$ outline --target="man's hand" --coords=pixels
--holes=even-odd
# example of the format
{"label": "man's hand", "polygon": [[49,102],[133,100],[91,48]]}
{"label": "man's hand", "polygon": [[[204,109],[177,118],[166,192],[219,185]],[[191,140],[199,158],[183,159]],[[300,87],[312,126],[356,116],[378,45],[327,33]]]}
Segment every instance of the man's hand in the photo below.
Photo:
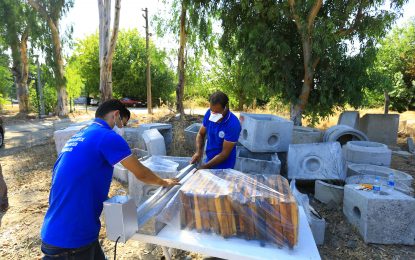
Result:
{"label": "man's hand", "polygon": [[179,179],[175,178],[171,178],[173,179],[164,179],[163,185],[162,183],[161,186],[166,187],[171,187],[177,185],[182,185],[179,183]]}
{"label": "man's hand", "polygon": [[194,154],[191,160],[191,164],[194,164],[198,162],[202,159],[202,154],[198,152]]}

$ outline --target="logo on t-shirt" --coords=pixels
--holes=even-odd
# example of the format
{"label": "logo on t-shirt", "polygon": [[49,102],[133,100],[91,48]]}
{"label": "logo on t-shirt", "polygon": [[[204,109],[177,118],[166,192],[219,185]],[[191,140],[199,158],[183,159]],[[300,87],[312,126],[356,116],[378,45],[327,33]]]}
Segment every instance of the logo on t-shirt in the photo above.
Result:
{"label": "logo on t-shirt", "polygon": [[224,138],[225,136],[225,132],[224,131],[220,131],[218,135],[219,135],[220,138]]}

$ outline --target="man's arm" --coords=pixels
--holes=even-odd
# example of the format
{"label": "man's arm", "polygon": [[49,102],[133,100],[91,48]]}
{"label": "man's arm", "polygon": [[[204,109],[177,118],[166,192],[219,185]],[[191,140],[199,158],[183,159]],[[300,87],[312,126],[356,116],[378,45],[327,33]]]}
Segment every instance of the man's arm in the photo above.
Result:
{"label": "man's arm", "polygon": [[179,181],[176,179],[163,179],[158,176],[155,174],[149,169],[142,164],[135,156],[132,155],[128,157],[121,161],[121,164],[128,170],[134,174],[137,179],[145,183],[150,184],[164,186],[164,187],[178,185]]}
{"label": "man's arm", "polygon": [[200,169],[209,169],[221,163],[227,159],[232,151],[232,150],[236,144],[237,143],[226,141],[226,139],[223,143],[223,147],[221,153],[220,153],[213,158],[208,162],[200,167]]}
{"label": "man's arm", "polygon": [[191,164],[193,164],[201,160],[202,156],[203,156],[204,142],[206,134],[206,128],[202,125],[198,132],[198,133],[196,137],[196,152],[193,156],[191,162]]}

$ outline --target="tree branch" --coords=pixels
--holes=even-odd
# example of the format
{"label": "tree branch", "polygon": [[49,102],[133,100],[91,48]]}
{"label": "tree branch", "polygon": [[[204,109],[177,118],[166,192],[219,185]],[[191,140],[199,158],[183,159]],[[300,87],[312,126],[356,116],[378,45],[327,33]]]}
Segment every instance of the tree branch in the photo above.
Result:
{"label": "tree branch", "polygon": [[110,43],[109,56],[111,56],[107,59],[111,60],[115,49],[119,27],[120,12],[121,4],[120,6],[121,0],[116,0],[115,5],[115,13],[113,29]]}
{"label": "tree branch", "polygon": [[311,32],[314,27],[314,21],[318,13],[321,8],[323,0],[316,0],[308,16],[307,23],[307,30],[310,35],[311,33]]}
{"label": "tree branch", "polygon": [[320,57],[317,57],[314,61],[312,65],[313,71],[315,71],[318,64],[320,60]]}
{"label": "tree branch", "polygon": [[302,25],[300,17],[296,11],[295,8],[295,2],[296,1],[292,0],[287,1],[289,2],[291,13],[293,16],[295,22],[297,26],[298,30],[300,33],[301,35],[302,33]]}
{"label": "tree branch", "polygon": [[28,0],[28,3],[42,16],[45,20],[49,20],[50,18],[50,17],[45,8],[36,0]]}
{"label": "tree branch", "polygon": [[28,2],[32,7],[34,9],[46,20],[51,30],[58,31],[58,27],[57,26],[54,22],[51,17],[48,13],[44,6],[41,5],[38,0],[28,0]]}
{"label": "tree branch", "polygon": [[342,28],[337,31],[336,34],[340,36],[345,36],[350,34],[356,30],[359,24],[364,16],[363,11],[363,5],[362,1],[359,1],[359,7],[352,25],[348,28]]}

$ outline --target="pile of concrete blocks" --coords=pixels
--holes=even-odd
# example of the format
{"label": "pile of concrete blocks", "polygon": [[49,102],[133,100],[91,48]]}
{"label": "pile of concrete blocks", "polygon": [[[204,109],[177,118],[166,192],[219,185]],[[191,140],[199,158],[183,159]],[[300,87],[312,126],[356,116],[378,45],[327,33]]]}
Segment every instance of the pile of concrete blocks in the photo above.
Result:
{"label": "pile of concrete blocks", "polygon": [[184,130],[185,140],[186,146],[190,149],[195,149],[196,139],[196,137],[202,125],[201,123],[194,123],[189,126]]}
{"label": "pile of concrete blocks", "polygon": [[236,170],[249,174],[280,174],[281,164],[277,152],[287,152],[293,136],[293,122],[274,115],[264,114],[258,114],[240,113],[241,133],[239,140],[241,146],[237,146],[237,155],[235,167]]}
{"label": "pile of concrete blocks", "polygon": [[137,148],[145,150],[147,150],[145,142],[143,138],[143,133],[147,130],[154,129],[158,130],[163,137],[165,142],[165,146],[167,151],[170,151],[173,140],[173,131],[172,126],[171,124],[163,123],[150,123],[146,124],[142,124],[137,128],[138,140],[137,144]]}
{"label": "pile of concrete blocks", "polygon": [[388,145],[396,145],[397,141],[399,125],[399,114],[365,114],[360,120],[359,125],[359,129],[366,134],[370,141],[382,143]]}
{"label": "pile of concrete blocks", "polygon": [[147,152],[148,151],[149,155],[162,155],[160,156],[166,155],[166,150],[165,139],[157,129],[148,129],[150,130],[145,130],[142,135],[146,148]]}
{"label": "pile of concrete blocks", "polygon": [[59,154],[65,145],[68,140],[74,135],[87,126],[88,125],[73,125],[64,129],[58,130],[54,132],[54,138],[57,154]]}
{"label": "pile of concrete blocks", "polygon": [[263,174],[267,175],[272,174],[280,174],[281,163],[278,157],[277,153],[255,153],[251,152],[243,146],[237,146],[236,157],[236,161],[234,169],[243,172],[247,174]]}
{"label": "pile of concrete blocks", "polygon": [[383,166],[390,166],[391,162],[392,155],[392,151],[384,144],[374,142],[364,141],[351,141],[343,146],[343,154],[345,159],[347,163],[368,164]]}
{"label": "pile of concrete blocks", "polygon": [[349,184],[345,186],[344,195],[343,212],[350,223],[358,229],[365,243],[390,244],[394,244],[415,245],[415,199],[396,190],[386,191],[382,191],[376,195],[373,191],[358,190],[358,184]]}
{"label": "pile of concrete blocks", "polygon": [[298,126],[294,126],[293,129],[292,140],[292,144],[316,143],[318,143],[322,142],[323,132],[319,130],[314,128]]}
{"label": "pile of concrete blocks", "polygon": [[345,111],[343,112],[342,112],[338,120],[337,126],[338,125],[345,125],[351,127],[355,129],[358,129],[360,116],[358,111]]}
{"label": "pile of concrete blocks", "polygon": [[342,145],[343,145],[350,141],[368,141],[369,139],[364,133],[358,130],[346,125],[336,125],[326,130],[323,137],[323,142],[338,142]]}
{"label": "pile of concrete blocks", "polygon": [[293,144],[289,146],[288,157],[288,179],[314,180],[344,180],[346,177],[346,165],[342,154],[341,145],[337,142],[325,142],[327,143],[304,144]]}

